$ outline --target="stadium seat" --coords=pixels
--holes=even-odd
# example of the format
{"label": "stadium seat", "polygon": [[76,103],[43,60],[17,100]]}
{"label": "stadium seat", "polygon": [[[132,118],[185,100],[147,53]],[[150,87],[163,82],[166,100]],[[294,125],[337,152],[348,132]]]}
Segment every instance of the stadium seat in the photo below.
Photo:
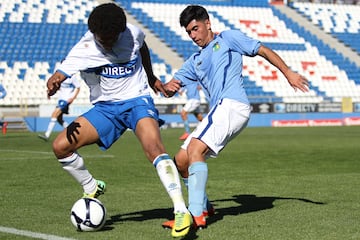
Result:
{"label": "stadium seat", "polygon": [[[209,11],[214,31],[219,32],[228,29],[239,29],[249,36],[256,38],[275,50],[285,59],[294,70],[301,72],[310,80],[311,88],[310,93],[293,93],[281,73],[258,58],[244,58],[244,80],[250,100],[254,102],[270,101],[275,102],[320,102],[325,100],[340,101],[343,96],[352,96],[354,101],[360,101],[360,71],[358,67],[301,27],[269,5],[267,0],[245,1],[236,0],[230,2],[224,1],[205,6]],[[55,69],[57,65],[74,43],[76,43],[87,29],[86,18],[98,1],[75,0],[71,1],[50,1],[46,4],[40,1],[31,0],[18,3],[11,1],[5,1],[0,9],[0,73],[3,84],[7,87],[8,96],[0,102],[5,105],[17,105],[25,102],[36,105],[50,103],[44,96],[46,80]],[[185,59],[198,48],[188,37],[185,31],[179,26],[178,15],[188,2],[180,0],[173,1],[147,0],[133,1],[117,0],[121,5],[140,22]],[[359,30],[359,6],[317,4],[294,2],[291,6],[306,16],[313,22],[359,52],[360,44],[358,40]],[[155,74],[164,82],[169,81],[175,70],[165,60],[150,51]],[[168,99],[155,95],[155,103],[184,103],[185,99],[180,96]],[[84,84],[77,100],[78,103],[89,104],[88,89]],[[25,93],[29,91],[36,93],[35,97]],[[11,34],[17,38],[8,38]],[[204,94],[201,101],[205,102]],[[23,90],[20,95],[18,89]]]}

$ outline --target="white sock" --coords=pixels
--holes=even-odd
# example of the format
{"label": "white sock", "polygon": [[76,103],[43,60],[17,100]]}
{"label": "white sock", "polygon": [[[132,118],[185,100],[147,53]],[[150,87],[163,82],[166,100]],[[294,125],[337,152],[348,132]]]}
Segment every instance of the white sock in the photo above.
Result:
{"label": "white sock", "polygon": [[62,125],[64,129],[65,128],[68,127],[69,123],[68,125],[68,122],[64,121]]}
{"label": "white sock", "polygon": [[77,152],[75,152],[70,156],[62,159],[58,159],[58,160],[62,165],[63,169],[67,171],[70,175],[74,177],[77,182],[83,187],[84,191],[84,192],[89,194],[94,192],[97,188],[97,183],[96,181],[85,167],[83,159]]}
{"label": "white sock", "polygon": [[153,164],[156,168],[158,174],[164,186],[173,202],[174,208],[174,212],[188,212],[183,198],[179,176],[177,169],[174,163],[171,159],[168,154],[162,154],[154,159]]}
{"label": "white sock", "polygon": [[55,126],[57,119],[55,118],[51,118],[51,119],[48,125],[47,132],[46,130],[45,135],[48,139],[50,135],[51,135],[52,131]]}

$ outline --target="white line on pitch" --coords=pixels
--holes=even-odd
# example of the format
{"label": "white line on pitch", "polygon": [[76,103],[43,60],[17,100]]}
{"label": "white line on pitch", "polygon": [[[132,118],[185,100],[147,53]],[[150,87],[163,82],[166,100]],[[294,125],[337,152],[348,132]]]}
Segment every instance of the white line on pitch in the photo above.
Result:
{"label": "white line on pitch", "polygon": [[[28,151],[9,149],[0,149],[0,152],[12,152],[17,153],[34,154],[38,154],[51,155],[55,154],[52,152],[34,151]],[[102,154],[98,155],[81,155],[85,158],[114,158],[114,155],[109,155]],[[11,159],[13,159],[12,157]]]}
{"label": "white line on pitch", "polygon": [[39,154],[54,154],[51,152],[35,151],[26,151],[22,150],[8,149],[0,149],[0,152],[8,152],[23,153]]}
{"label": "white line on pitch", "polygon": [[11,228],[0,226],[0,232],[12,234],[17,235],[25,236],[33,238],[48,240],[75,240],[72,238],[68,238],[51,235],[40,233],[23,230],[20,230],[15,228]]}

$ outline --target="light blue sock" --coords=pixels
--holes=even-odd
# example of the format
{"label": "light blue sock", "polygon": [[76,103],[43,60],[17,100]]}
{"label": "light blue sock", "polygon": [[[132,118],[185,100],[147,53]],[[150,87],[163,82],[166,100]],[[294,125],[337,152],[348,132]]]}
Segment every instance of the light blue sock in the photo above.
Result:
{"label": "light blue sock", "polygon": [[[206,191],[204,195],[203,211],[208,210],[211,208],[212,208],[212,204],[210,202],[206,193]],[[188,178],[182,178],[184,184],[187,190],[188,190]]]}
{"label": "light blue sock", "polygon": [[184,120],[184,124],[185,130],[187,133],[190,133],[190,129],[188,120]]}
{"label": "light blue sock", "polygon": [[189,166],[188,190],[189,192],[189,206],[188,208],[192,215],[194,216],[198,216],[202,215],[204,203],[204,199],[207,179],[208,175],[208,170],[207,163],[203,162],[195,162]]}
{"label": "light blue sock", "polygon": [[188,189],[188,178],[182,178],[184,184],[187,189]]}

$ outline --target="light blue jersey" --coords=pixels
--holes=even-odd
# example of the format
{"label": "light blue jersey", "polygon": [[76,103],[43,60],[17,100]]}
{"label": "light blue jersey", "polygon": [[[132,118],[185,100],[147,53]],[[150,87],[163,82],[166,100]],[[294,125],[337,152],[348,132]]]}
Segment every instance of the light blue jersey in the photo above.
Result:
{"label": "light blue jersey", "polygon": [[242,56],[255,56],[260,48],[261,43],[257,40],[248,37],[239,30],[227,30],[215,36],[211,42],[197,53],[193,54],[183,65],[179,71],[174,76],[174,78],[181,81],[184,86],[198,81],[209,102],[211,108],[213,106],[220,100],[226,98],[235,100],[246,104],[250,104],[243,85],[242,71],[243,63]]}

